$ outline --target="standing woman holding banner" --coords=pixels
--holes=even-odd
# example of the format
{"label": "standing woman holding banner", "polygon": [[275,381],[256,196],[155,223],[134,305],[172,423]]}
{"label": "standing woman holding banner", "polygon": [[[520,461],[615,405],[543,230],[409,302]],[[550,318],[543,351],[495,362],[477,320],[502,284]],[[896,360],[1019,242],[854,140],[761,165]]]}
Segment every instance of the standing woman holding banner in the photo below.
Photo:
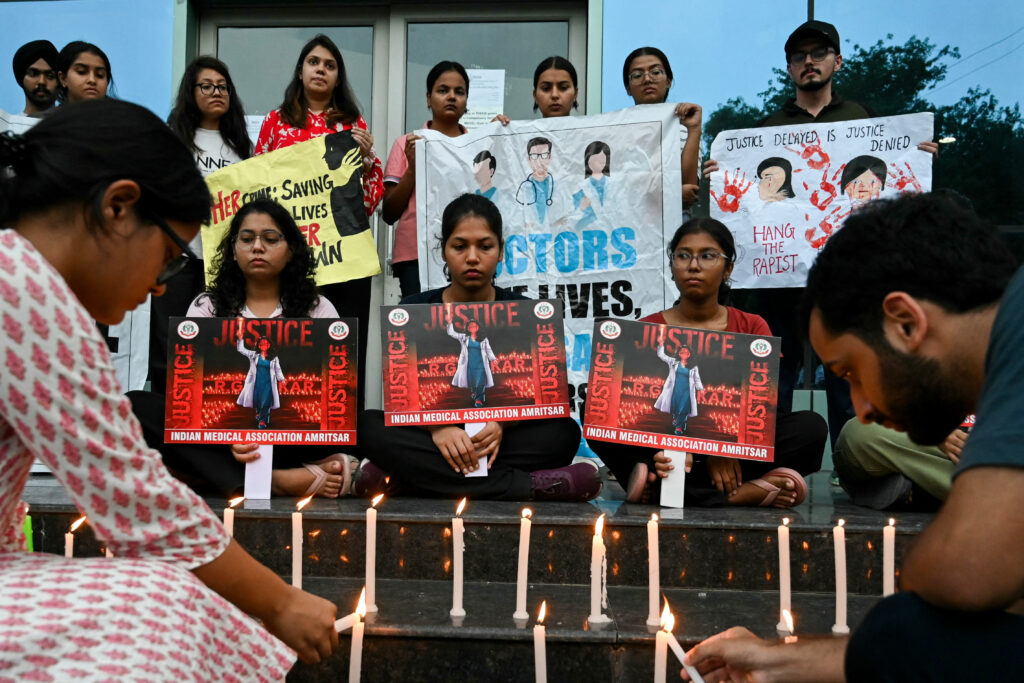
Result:
{"label": "standing woman holding banner", "polygon": [[108,96],[108,91],[114,86],[110,63],[106,54],[96,45],[83,41],[72,41],[61,50],[58,62],[58,98],[61,104],[71,104],[92,99],[101,99]]}
{"label": "standing woman holding banner", "polygon": [[[360,150],[363,161],[362,183],[364,208],[367,216],[372,216],[384,195],[382,166],[374,151],[373,140],[347,79],[341,51],[329,37],[319,34],[306,43],[301,51],[295,67],[294,77],[286,88],[282,104],[267,115],[263,122],[256,146],[256,156],[338,131],[350,131]],[[323,286],[322,291],[342,316],[358,318],[359,344],[359,406],[363,405],[365,389],[365,363],[371,289],[369,276]]]}
{"label": "standing woman holding banner", "polygon": [[[686,474],[686,503],[699,506],[725,505],[791,507],[803,501],[808,490],[803,476],[819,471],[827,432],[826,422],[812,410],[777,414],[774,462],[769,463],[714,456],[696,456],[691,474]],[[726,305],[729,291],[728,281],[736,256],[734,240],[728,228],[718,220],[697,217],[682,225],[675,233],[668,248],[672,278],[680,294],[679,302],[670,309],[642,318],[644,322],[747,334],[772,336],[763,318]],[[684,462],[673,462],[662,450],[594,440],[589,443],[626,491],[628,501],[635,503],[649,497],[654,503],[660,490],[660,480],[676,467],[684,467]],[[686,407],[687,415],[675,419],[676,433],[685,432],[685,420],[697,412],[696,400],[703,386],[673,397],[670,389],[659,397],[658,409]],[[682,366],[690,354],[686,346],[674,351]],[[662,346],[658,352],[669,362]],[[672,365],[673,373],[680,365]]]}
{"label": "standing woman holding banner", "polygon": [[[667,57],[660,49],[653,47],[641,47],[631,52],[623,63],[623,81],[628,95],[632,97],[635,105],[666,103],[673,81],[673,73]],[[684,207],[692,204],[698,200],[699,182],[698,169],[702,119],[702,107],[693,103],[679,103],[675,110],[683,127],[684,133],[681,162]]]}
{"label": "standing woman holding banner", "polygon": [[543,118],[569,116],[573,110],[578,109],[578,78],[576,68],[566,59],[559,56],[552,56],[543,60],[534,71],[533,83],[534,111],[540,111]]}
{"label": "standing woman holding banner", "polygon": [[[391,150],[384,171],[384,198],[382,206],[382,216],[385,222],[395,225],[395,236],[392,260],[392,272],[399,281],[401,295],[405,297],[420,292],[417,249],[416,202],[415,142],[420,136],[410,133],[397,138]],[[433,117],[422,125],[452,138],[468,132],[459,122],[465,113],[469,87],[469,76],[462,65],[452,61],[441,61],[428,72],[426,83],[427,105]]]}
{"label": "standing woman holding banner", "polygon": [[[154,680],[283,680],[297,652],[304,661],[318,663],[337,647],[334,604],[286,584],[233,541],[204,501],[166,471],[158,454],[143,444],[140,426],[120,390],[108,352],[92,319],[113,325],[149,295],[157,295],[190,256],[187,244],[210,214],[210,195],[186,148],[157,116],[134,104],[106,99],[59,109],[22,135],[0,135],[0,197],[0,310],[6,332],[0,335],[0,502],[0,669],[10,680],[81,680],[84,670],[119,680],[138,677]],[[23,488],[36,457],[47,466],[115,558],[72,558],[25,552]]]}

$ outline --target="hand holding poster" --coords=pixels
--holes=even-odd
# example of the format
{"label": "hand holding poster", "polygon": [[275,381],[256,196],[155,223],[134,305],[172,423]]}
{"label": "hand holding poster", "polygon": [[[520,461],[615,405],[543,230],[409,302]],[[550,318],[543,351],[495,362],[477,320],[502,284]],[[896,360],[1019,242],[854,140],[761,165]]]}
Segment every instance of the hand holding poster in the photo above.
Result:
{"label": "hand holding poster", "polygon": [[778,392],[779,338],[620,320],[602,320],[595,322],[593,363],[590,371],[587,407],[583,422],[585,438],[680,451],[770,462],[774,460],[775,420]]}
{"label": "hand holding poster", "polygon": [[916,114],[839,122],[722,131],[711,145],[711,157],[717,161],[719,170],[711,174],[711,216],[725,223],[735,236],[738,257],[732,275],[736,288],[802,287],[816,254],[852,211],[871,199],[931,190],[932,155],[916,148],[919,143],[933,139],[933,113]]}
{"label": "hand holding poster", "polygon": [[353,319],[301,319],[201,318],[171,318],[165,422],[166,443],[355,444],[357,415],[357,321]]}
{"label": "hand holding poster", "polygon": [[665,243],[681,222],[680,124],[673,104],[642,106],[595,116],[575,116],[511,122],[508,126],[493,123],[453,139],[432,131],[416,131],[424,138],[416,142],[417,219],[420,280],[424,290],[447,285],[436,243],[444,208],[453,198],[470,191],[494,201],[503,216],[505,248],[496,283],[540,299],[561,298],[568,314],[565,322],[571,399],[585,397],[594,317],[639,317],[645,312],[665,309],[677,294],[665,274]]}
{"label": "hand holding poster", "polygon": [[562,322],[562,307],[559,301],[516,300],[381,307],[385,425],[389,426],[464,423],[566,417],[569,413]]}
{"label": "hand holding poster", "polygon": [[206,178],[214,203],[211,223],[202,228],[207,285],[211,283],[217,249],[228,230],[232,216],[246,203],[256,198],[269,198],[283,205],[292,214],[313,252],[316,265],[315,279],[318,286],[379,274],[380,268],[376,248],[363,202],[362,178],[363,164],[359,148],[350,131],[341,131],[248,159],[215,172]]}

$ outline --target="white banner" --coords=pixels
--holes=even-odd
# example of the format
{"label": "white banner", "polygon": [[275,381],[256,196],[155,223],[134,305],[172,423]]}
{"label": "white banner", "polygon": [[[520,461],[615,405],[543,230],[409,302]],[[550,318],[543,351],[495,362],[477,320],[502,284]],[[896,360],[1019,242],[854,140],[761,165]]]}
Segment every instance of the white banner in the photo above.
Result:
{"label": "white banner", "polygon": [[455,197],[469,191],[489,197],[500,208],[504,225],[505,255],[498,271],[498,285],[515,288],[531,298],[559,298],[566,304],[565,330],[571,406],[575,412],[585,394],[594,318],[607,316],[635,318],[664,309],[677,297],[670,280],[665,245],[681,221],[680,125],[672,104],[642,106],[594,116],[576,116],[490,124],[454,139],[429,131],[416,131],[425,138],[416,142],[417,215],[420,280],[424,290],[447,285],[437,244],[443,208]]}
{"label": "white banner", "polygon": [[719,170],[711,175],[711,216],[727,224],[736,238],[737,260],[732,276],[735,288],[802,287],[815,256],[848,215],[860,205],[878,197],[892,197],[904,192],[930,191],[932,180],[932,154],[917,149],[918,144],[933,139],[933,113],[915,114],[831,123],[810,124],[723,131],[712,142],[710,157],[718,162]]}

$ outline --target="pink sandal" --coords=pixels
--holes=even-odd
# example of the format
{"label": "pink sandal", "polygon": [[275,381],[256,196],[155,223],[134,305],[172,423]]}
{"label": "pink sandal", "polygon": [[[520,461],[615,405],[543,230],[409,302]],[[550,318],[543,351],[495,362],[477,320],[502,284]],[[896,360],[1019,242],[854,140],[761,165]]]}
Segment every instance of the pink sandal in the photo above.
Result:
{"label": "pink sandal", "polygon": [[[808,490],[806,482],[802,476],[794,470],[789,468],[776,468],[765,473],[762,477],[774,476],[782,477],[794,483],[792,490],[795,496],[795,501],[791,507],[801,504],[806,499]],[[757,478],[748,482],[768,492],[759,505],[763,507],[772,505],[775,500],[783,489],[778,487],[762,478]]]}
{"label": "pink sandal", "polygon": [[351,492],[352,476],[354,467],[353,462],[355,458],[346,454],[338,453],[316,462],[304,464],[303,467],[313,475],[313,480],[302,497],[319,494],[330,473],[321,466],[336,461],[342,463],[342,468],[339,474],[343,477],[339,497],[347,495]]}

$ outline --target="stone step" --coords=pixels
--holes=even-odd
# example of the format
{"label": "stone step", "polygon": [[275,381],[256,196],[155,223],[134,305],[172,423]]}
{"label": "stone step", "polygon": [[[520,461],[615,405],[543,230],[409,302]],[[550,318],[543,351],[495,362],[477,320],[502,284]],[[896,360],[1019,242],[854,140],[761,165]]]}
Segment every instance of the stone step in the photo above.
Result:
{"label": "stone step", "polygon": [[[608,585],[646,587],[648,579],[646,522],[653,511],[662,515],[659,537],[662,585],[667,588],[771,591],[778,590],[777,526],[785,515],[792,519],[790,544],[793,591],[832,592],[834,585],[832,527],[841,515],[846,521],[849,592],[873,596],[881,593],[882,529],[889,515],[833,501],[811,501],[789,511],[729,508],[672,510],[600,500],[599,505],[544,502],[529,504],[533,512],[529,580],[546,584],[588,584],[593,523],[601,512],[607,513],[605,536],[608,552]],[[455,504],[450,500],[394,498],[379,505],[377,571],[379,578],[443,581],[450,578],[451,545],[450,526]],[[366,501],[348,498],[339,500],[315,499],[304,511],[303,576],[356,579],[364,574]],[[472,500],[464,514],[466,534],[465,576],[468,581],[514,582],[516,574],[521,503]],[[271,501],[248,501],[236,512],[235,537],[255,557],[282,576],[291,572],[291,520],[295,499],[275,499]],[[40,551],[63,553],[65,531],[78,514],[60,486],[37,484],[26,489],[25,499],[32,507],[35,548]],[[896,561],[898,567],[911,541],[931,516],[901,513],[897,528]],[[88,527],[76,531],[76,556],[102,554]],[[211,508],[220,515],[226,501],[209,498]]]}
{"label": "stone step", "polygon": [[[653,675],[654,629],[647,626],[648,594],[643,587],[610,586],[607,613],[613,620],[600,629],[588,628],[589,595],[586,587],[549,583],[530,586],[527,603],[532,619],[520,625],[513,618],[516,585],[502,582],[467,582],[463,598],[467,614],[458,624],[449,615],[453,591],[450,581],[386,579],[377,582],[378,613],[367,620],[362,659],[362,681],[461,681],[534,681],[533,626],[540,601],[547,600],[546,636],[548,676],[550,681],[650,681]],[[776,638],[778,595],[767,591],[706,591],[673,588],[664,591],[676,618],[675,635],[686,650],[705,638],[739,623],[763,637]],[[827,593],[793,593],[793,610],[798,634],[829,634],[834,621],[834,597]],[[338,681],[348,677],[351,638],[344,632],[338,652],[320,665],[298,665],[288,677],[289,681]],[[352,611],[362,585],[359,580],[314,578],[304,581],[304,588],[338,603],[340,614]],[[879,598],[851,595],[849,606],[850,626],[856,626]],[[679,667],[670,654],[669,680],[677,680]]]}

